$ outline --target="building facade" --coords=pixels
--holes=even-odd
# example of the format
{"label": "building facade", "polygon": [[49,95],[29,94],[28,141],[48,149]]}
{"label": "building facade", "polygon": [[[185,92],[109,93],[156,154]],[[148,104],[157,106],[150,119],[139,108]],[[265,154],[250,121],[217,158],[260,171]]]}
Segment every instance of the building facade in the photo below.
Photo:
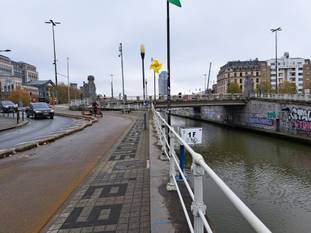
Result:
{"label": "building facade", "polygon": [[270,82],[270,69],[266,62],[255,59],[256,60],[244,61],[232,61],[227,63],[226,65],[222,66],[217,76],[217,94],[227,94],[229,84],[233,82],[238,84],[240,88],[241,92],[244,92],[245,86],[245,81],[246,77],[252,81],[253,85],[253,90],[258,90],[258,89],[263,81]]}
{"label": "building facade", "polygon": [[[29,86],[37,88],[38,92],[38,98],[37,100],[41,102],[49,102],[51,98],[51,93],[50,89],[56,85],[50,80],[35,80],[27,83],[27,86]],[[32,97],[32,94],[31,95]]]}
{"label": "building facade", "polygon": [[167,86],[168,78],[168,73],[166,71],[162,71],[159,75],[158,85],[159,89],[159,96],[162,97],[166,97],[168,94]]}
{"label": "building facade", "polygon": [[305,64],[303,66],[303,82],[304,94],[310,94],[311,92],[311,62],[308,58],[306,61],[305,59]]}
{"label": "building facade", "polygon": [[22,84],[25,84],[30,81],[38,80],[38,73],[35,66],[22,62],[16,62],[5,56],[1,55],[0,56],[0,88],[1,96],[8,96],[9,93],[17,88],[21,87]]}
{"label": "building facade", "polygon": [[[278,70],[276,73],[276,61],[275,59],[271,59],[267,61],[267,62],[271,69],[271,86],[274,91],[276,88],[276,84],[279,88],[285,80],[296,85],[296,93],[302,93],[303,91],[303,81],[304,77],[303,70],[304,64],[306,63],[306,59],[302,58],[290,58],[288,52],[286,52],[283,57],[277,59],[278,65]],[[277,79],[277,84],[276,82]]]}

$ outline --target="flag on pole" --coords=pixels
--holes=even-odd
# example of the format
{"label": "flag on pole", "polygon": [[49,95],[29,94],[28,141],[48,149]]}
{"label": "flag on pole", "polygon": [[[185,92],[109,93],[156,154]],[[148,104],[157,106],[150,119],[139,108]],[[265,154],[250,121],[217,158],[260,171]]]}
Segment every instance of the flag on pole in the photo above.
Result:
{"label": "flag on pole", "polygon": [[159,63],[159,61],[155,59],[152,61],[152,65],[151,63],[150,68],[152,71],[153,69],[155,73],[159,73],[159,72],[161,69],[163,65]]}
{"label": "flag on pole", "polygon": [[179,7],[182,7],[180,0],[168,0],[169,3],[170,1],[170,3],[175,5]]}

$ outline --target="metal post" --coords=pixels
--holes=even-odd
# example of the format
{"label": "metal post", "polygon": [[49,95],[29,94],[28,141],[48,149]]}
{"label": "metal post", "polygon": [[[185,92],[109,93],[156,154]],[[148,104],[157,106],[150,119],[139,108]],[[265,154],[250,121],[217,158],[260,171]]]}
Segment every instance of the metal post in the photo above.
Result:
{"label": "metal post", "polygon": [[[171,95],[170,78],[171,74],[170,69],[170,4],[168,0],[167,2],[167,70],[168,74],[167,87],[167,101],[168,119],[168,125],[171,125],[171,114],[170,107]],[[170,142],[170,137],[168,133],[168,142]],[[169,133],[169,129],[167,129],[168,131]]]}
{"label": "metal post", "polygon": [[[185,156],[185,149],[184,145],[180,145],[180,152],[179,156],[180,154],[179,158],[180,168],[182,171],[183,172],[184,172]],[[179,175],[179,179],[182,180],[182,177],[180,173]]]}
{"label": "metal post", "polygon": [[17,114],[17,124],[19,124],[20,118],[20,113],[18,109]]}
{"label": "metal post", "polygon": [[124,78],[124,73],[123,58],[123,50],[122,43],[120,43],[120,46],[119,51],[120,49],[121,64],[122,80],[122,84],[123,100],[123,109],[124,111],[125,103],[125,93]]}
{"label": "metal post", "polygon": [[193,163],[192,166],[192,170],[191,168],[194,178],[194,199],[192,203],[191,208],[194,218],[194,232],[197,233],[204,233],[204,227],[203,222],[199,214],[200,210],[205,216],[206,210],[206,206],[203,201],[203,181],[204,169],[200,166]]}
{"label": "metal post", "polygon": [[142,68],[143,82],[143,95],[144,105],[146,100],[145,89],[145,75],[144,60],[144,56],[142,56]]}
{"label": "metal post", "polygon": [[52,22],[52,27],[53,43],[54,58],[54,62],[55,76],[55,84],[57,88],[58,85],[57,70],[57,65],[56,52],[55,37],[54,25],[55,26]]}
{"label": "metal post", "polygon": [[166,186],[167,191],[176,191],[175,183],[174,181],[176,174],[175,166],[175,162],[173,156],[175,156],[174,145],[174,138],[172,133],[170,132],[169,131],[170,141],[170,147],[169,151],[170,159],[169,164],[170,162],[169,177],[169,181],[167,185]]}
{"label": "metal post", "polygon": [[69,57],[67,57],[67,73],[68,87],[68,104],[70,108],[70,88],[69,73]]}
{"label": "metal post", "polygon": [[113,76],[115,75],[111,74],[110,77],[111,75],[111,95],[112,101],[114,97],[113,88]]}
{"label": "metal post", "polygon": [[277,31],[275,31],[275,60],[276,76],[276,93],[278,93],[278,61],[277,57],[278,57],[277,40]]}
{"label": "metal post", "polygon": [[22,121],[24,121],[24,110],[22,110]]}

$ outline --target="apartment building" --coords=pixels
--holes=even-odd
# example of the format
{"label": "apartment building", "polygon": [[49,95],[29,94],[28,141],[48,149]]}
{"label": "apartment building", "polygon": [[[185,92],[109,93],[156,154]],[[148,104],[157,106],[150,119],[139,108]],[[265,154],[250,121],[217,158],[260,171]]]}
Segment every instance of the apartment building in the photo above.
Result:
{"label": "apartment building", "polygon": [[286,52],[283,57],[277,59],[278,66],[276,72],[276,59],[271,59],[267,61],[268,65],[270,66],[271,72],[271,79],[270,77],[271,85],[272,89],[276,90],[276,86],[280,86],[283,82],[287,81],[295,84],[297,93],[301,93],[303,92],[304,74],[303,70],[304,68],[304,64],[305,64],[307,60],[303,58],[290,58],[289,54],[290,53]]}
{"label": "apartment building", "polygon": [[258,89],[261,82],[265,80],[265,81],[269,81],[270,73],[270,67],[268,66],[266,61],[260,61],[257,59],[253,60],[245,61],[230,61],[225,65],[221,67],[219,72],[217,76],[217,94],[223,94],[227,93],[229,83],[234,82],[238,84],[243,93],[245,86],[245,79],[247,78],[251,80],[253,84],[253,90]]}

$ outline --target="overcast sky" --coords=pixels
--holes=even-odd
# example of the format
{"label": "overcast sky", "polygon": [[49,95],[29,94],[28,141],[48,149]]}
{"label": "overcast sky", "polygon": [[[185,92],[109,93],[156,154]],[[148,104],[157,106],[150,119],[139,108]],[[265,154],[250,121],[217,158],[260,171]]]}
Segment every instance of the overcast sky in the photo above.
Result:
{"label": "overcast sky", "polygon": [[[1,13],[0,18],[0,49],[11,49],[10,57],[15,60],[27,62],[36,66],[41,79],[50,79],[54,80],[52,40],[51,26],[43,23],[47,20],[52,19],[63,23],[56,28],[56,42],[59,72],[66,74],[66,57],[70,57],[70,65],[71,81],[81,85],[89,74],[94,74],[98,93],[110,95],[110,73],[115,75],[115,93],[121,92],[121,77],[120,60],[118,56],[118,48],[120,41],[124,44],[125,92],[130,96],[142,94],[141,63],[139,49],[140,44],[144,42],[146,49],[146,66],[149,67],[151,57],[156,58],[166,66],[166,0],[26,0],[0,0]],[[215,82],[217,73],[220,67],[230,60],[246,60],[258,58],[264,60],[274,58],[274,37],[270,30],[271,28],[281,26],[283,30],[279,35],[279,56],[288,51],[292,57],[311,58],[311,4],[310,0],[197,0],[182,0],[183,8],[171,7],[171,37],[172,89],[173,93],[194,91],[204,87],[204,73],[208,73],[209,61],[213,62],[211,79]],[[148,85],[148,94],[153,94],[153,87],[152,72],[147,69]]]}

